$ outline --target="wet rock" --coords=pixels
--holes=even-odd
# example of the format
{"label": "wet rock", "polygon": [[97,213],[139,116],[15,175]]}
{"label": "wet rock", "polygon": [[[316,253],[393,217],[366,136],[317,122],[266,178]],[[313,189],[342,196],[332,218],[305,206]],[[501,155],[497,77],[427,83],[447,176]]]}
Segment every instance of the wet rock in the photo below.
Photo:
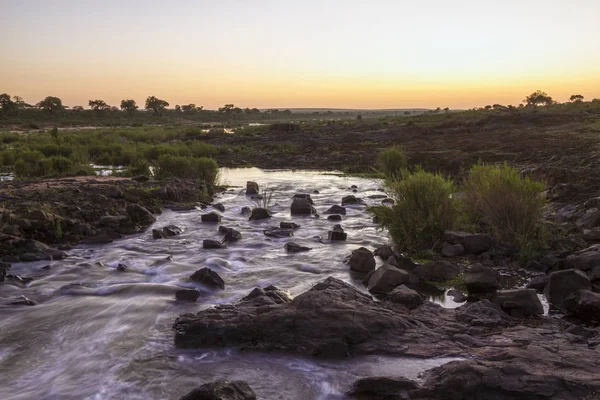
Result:
{"label": "wet rock", "polygon": [[218,211],[225,212],[225,208],[223,204],[221,203],[216,203],[211,206]]}
{"label": "wet rock", "polygon": [[180,289],[175,292],[175,294],[176,300],[181,301],[187,301],[194,302],[198,299],[200,295],[200,291],[196,289]]}
{"label": "wet rock", "polygon": [[177,189],[171,186],[164,186],[157,190],[156,189],[155,195],[160,199],[164,201],[168,201],[175,202],[182,200],[181,199],[180,195]]}
{"label": "wet rock", "polygon": [[373,253],[365,247],[362,247],[357,249],[352,252],[348,262],[351,271],[359,273],[368,273],[371,271],[375,270],[376,262]]}
{"label": "wet rock", "polygon": [[502,310],[513,317],[520,318],[527,316],[543,315],[544,311],[543,307],[535,291],[531,289],[515,289],[513,290],[504,290],[498,291],[494,299],[494,303],[500,306]]}
{"label": "wet rock", "polygon": [[371,293],[378,294],[386,294],[390,292],[396,287],[409,281],[409,273],[403,270],[387,264],[384,264],[374,272],[369,280],[368,289]]}
{"label": "wet rock", "polygon": [[129,217],[133,223],[138,224],[144,227],[150,225],[156,221],[156,219],[152,213],[147,209],[137,204],[131,204],[126,207],[126,211]]}
{"label": "wet rock", "polygon": [[310,195],[311,194],[295,194],[293,197],[293,199],[305,199],[312,205],[314,205],[314,203]]}
{"label": "wet rock", "polygon": [[221,289],[225,289],[225,282],[216,272],[209,268],[205,267],[195,272],[190,278],[192,280],[210,286],[217,287]]}
{"label": "wet rock", "polygon": [[356,197],[353,195],[349,195],[344,197],[343,196],[341,204],[342,206],[351,205],[365,205],[364,201],[360,198]]}
{"label": "wet rock", "polygon": [[162,230],[163,234],[167,237],[170,237],[178,235],[182,233],[183,231],[181,228],[174,225],[169,225],[165,227],[164,226]]}
{"label": "wet rock", "polygon": [[379,256],[382,260],[386,261],[387,260],[391,257],[395,257],[395,254],[391,246],[387,245],[381,245],[375,249],[374,253],[372,253],[376,256]]}
{"label": "wet rock", "polygon": [[600,226],[600,210],[596,208],[592,208],[587,210],[584,215],[579,218],[575,223],[577,227],[581,229],[585,228],[589,229]]}
{"label": "wet rock", "polygon": [[584,272],[572,269],[552,272],[549,276],[549,280],[544,291],[547,301],[560,310],[565,310],[565,299],[571,294],[581,289],[590,290],[591,288],[591,281]]}
{"label": "wet rock", "polygon": [[334,205],[324,212],[324,214],[337,214],[346,215],[346,209],[347,208],[336,205]]}
{"label": "wet rock", "polygon": [[221,216],[218,214],[214,212],[209,212],[211,213],[201,215],[201,222],[206,223],[219,223],[221,220]]}
{"label": "wet rock", "polygon": [[461,244],[451,244],[447,242],[443,242],[442,248],[440,254],[445,257],[455,257],[464,254],[465,250]]}
{"label": "wet rock", "polygon": [[468,303],[456,309],[456,320],[467,324],[473,326],[488,328],[510,327],[516,324],[515,320],[507,314],[498,306],[486,299],[472,303]]}
{"label": "wet rock", "polygon": [[4,254],[4,261],[21,261],[23,262],[49,260],[59,260],[65,258],[66,254],[63,252],[52,248],[41,242],[34,240],[2,234],[0,234],[0,254]]}
{"label": "wet rock", "polygon": [[[98,235],[87,237],[81,240],[82,245],[83,244],[92,245],[98,245],[112,243],[114,240],[114,235],[113,235],[102,234]],[[154,232],[153,235],[154,237]]]}
{"label": "wet rock", "polygon": [[306,198],[294,198],[290,210],[292,215],[309,215],[313,214],[313,208],[310,201]]}
{"label": "wet rock", "polygon": [[382,205],[391,205],[395,204],[395,200],[390,198],[387,198],[381,201]]}
{"label": "wet rock", "polygon": [[245,194],[248,195],[258,195],[259,193],[259,187],[258,183],[251,181],[247,181]]}
{"label": "wet rock", "polygon": [[258,207],[252,209],[251,214],[249,218],[250,221],[266,219],[271,217],[271,213],[266,209]]}
{"label": "wet rock", "polygon": [[152,231],[153,239],[157,240],[165,238],[165,236],[162,231],[156,229],[152,229]]}
{"label": "wet rock", "polygon": [[408,392],[415,390],[419,387],[417,383],[405,377],[370,377],[357,380],[353,385],[352,389],[348,392],[348,396],[358,399],[381,400],[401,400],[410,398]]}
{"label": "wet rock", "polygon": [[328,232],[328,239],[331,241],[344,241],[347,239],[347,235],[344,231],[341,225],[337,224],[336,226],[335,224],[331,231]]}
{"label": "wet rock", "polygon": [[30,299],[23,295],[9,303],[12,305],[20,305],[33,306],[37,304],[36,302]]}
{"label": "wet rock", "polygon": [[459,274],[460,270],[457,266],[446,261],[440,260],[436,260],[423,265],[420,265],[414,268],[413,272],[421,281],[444,282],[453,279]]}
{"label": "wet rock", "polygon": [[327,217],[328,220],[335,221],[342,221],[342,216],[338,214],[332,214]]}
{"label": "wet rock", "polygon": [[21,284],[26,284],[34,280],[30,277],[23,277],[19,275],[9,274],[8,273],[5,277],[6,280],[9,280],[17,282]]}
{"label": "wet rock", "polygon": [[279,238],[288,237],[292,237],[293,235],[293,230],[289,229],[284,229],[275,227],[271,227],[264,230],[263,231],[264,235],[271,237]]}
{"label": "wet rock", "polygon": [[493,239],[487,235],[481,234],[473,234],[465,232],[453,231],[446,231],[443,236],[443,240],[451,244],[458,244],[462,245],[465,251],[470,254],[480,254],[489,250],[494,244]]}
{"label": "wet rock", "polygon": [[193,390],[181,398],[180,400],[256,400],[256,395],[249,385],[243,381],[231,381],[220,380],[205,384]]}
{"label": "wet rock", "polygon": [[447,295],[452,297],[454,302],[459,303],[465,302],[468,299],[466,295],[460,291],[455,289],[452,289],[448,290]]}
{"label": "wet rock", "polygon": [[252,210],[250,207],[246,206],[245,206],[241,208],[241,213],[242,215],[251,214]]}
{"label": "wet rock", "polygon": [[6,263],[0,262],[0,282],[2,282],[4,281],[7,274],[7,272],[10,268],[10,264]]}
{"label": "wet rock", "polygon": [[138,182],[146,182],[150,180],[151,179],[147,176],[143,175],[137,175],[139,176],[132,177],[131,180]]}
{"label": "wet rock", "polygon": [[255,306],[271,305],[276,304],[284,304],[289,303],[292,301],[288,294],[285,292],[270,284],[267,288],[256,288],[251,291],[248,295],[242,298],[241,302]]}
{"label": "wet rock", "polygon": [[539,275],[534,277],[527,283],[526,288],[529,289],[533,289],[541,293],[543,291],[549,280],[547,275]]}
{"label": "wet rock", "polygon": [[284,245],[284,247],[287,252],[294,253],[302,252],[311,250],[311,248],[304,246],[302,246],[294,242],[289,242]]}
{"label": "wet rock", "polygon": [[219,241],[211,239],[204,239],[203,242],[203,249],[220,249],[225,248],[225,245],[223,244]]}
{"label": "wet rock", "polygon": [[596,293],[589,290],[582,289],[570,294],[565,300],[564,304],[566,309],[580,319],[587,322],[600,322],[600,293]]}
{"label": "wet rock", "polygon": [[395,288],[386,296],[385,300],[404,305],[410,309],[416,308],[423,303],[423,297],[416,291],[411,289],[404,285],[400,285]]}
{"label": "wet rock", "polygon": [[465,285],[469,294],[478,295],[483,295],[496,292],[499,287],[499,284],[497,278],[497,272],[493,269],[488,267],[484,267],[480,264],[476,264],[466,271],[465,278]]}
{"label": "wet rock", "polygon": [[229,228],[224,226],[220,226],[218,232],[221,234],[225,235],[223,239],[222,238],[222,243],[226,243],[233,242],[240,240],[242,237],[241,232],[238,231],[232,228]]}
{"label": "wet rock", "polygon": [[283,229],[295,229],[293,230],[300,228],[300,225],[297,224],[292,222],[281,222],[280,224],[280,228]]}
{"label": "wet rock", "polygon": [[119,263],[116,268],[117,271],[121,272],[125,272],[128,268],[128,266],[124,264],[120,263]]}

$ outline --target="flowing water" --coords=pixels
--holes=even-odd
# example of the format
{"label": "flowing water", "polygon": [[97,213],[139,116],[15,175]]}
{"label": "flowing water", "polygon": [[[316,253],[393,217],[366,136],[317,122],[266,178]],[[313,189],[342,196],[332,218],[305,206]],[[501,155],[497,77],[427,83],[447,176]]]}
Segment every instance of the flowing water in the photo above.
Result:
{"label": "flowing water", "polygon": [[[0,303],[4,304],[22,294],[38,302],[36,306],[0,306],[0,399],[176,399],[201,384],[218,379],[239,379],[247,381],[261,399],[342,399],[354,380],[360,377],[379,375],[417,377],[421,372],[449,361],[445,359],[426,360],[377,356],[359,357],[341,361],[325,361],[286,354],[243,352],[227,349],[182,350],[174,347],[171,325],[178,315],[238,300],[257,286],[276,285],[296,296],[330,275],[365,289],[357,282],[352,281],[344,259],[353,249],[363,246],[371,249],[389,241],[385,233],[377,230],[364,206],[350,206],[341,224],[348,234],[347,242],[327,243],[327,232],[335,223],[322,217],[291,217],[289,209],[294,193],[310,193],[320,214],[352,192],[349,186],[358,185],[357,194],[371,204],[380,204],[381,199],[368,199],[372,195],[381,195],[381,182],[322,174],[313,171],[223,170],[222,181],[239,186],[224,193],[216,199],[226,207],[221,224],[242,231],[242,240],[219,250],[202,250],[202,239],[220,239],[216,225],[200,223],[200,215],[212,209],[183,212],[164,211],[153,227],[175,224],[185,231],[174,239],[153,240],[150,230],[107,245],[74,247],[67,259],[60,261],[14,264],[11,273],[35,278],[27,286],[5,283],[0,286]],[[253,180],[272,191],[271,209],[275,216],[269,220],[251,222],[239,212],[242,206],[255,206],[244,194],[246,180]],[[207,266],[217,271],[226,281],[226,290],[212,290],[187,279],[194,271]],[[265,227],[278,226],[280,221],[292,221],[301,225],[292,238],[277,239],[266,237],[262,232]],[[179,288],[199,288],[203,293],[196,303],[174,302],[174,293]],[[313,249],[307,253],[287,254],[282,246],[291,240]],[[128,265],[126,272],[117,271],[118,264]]]}

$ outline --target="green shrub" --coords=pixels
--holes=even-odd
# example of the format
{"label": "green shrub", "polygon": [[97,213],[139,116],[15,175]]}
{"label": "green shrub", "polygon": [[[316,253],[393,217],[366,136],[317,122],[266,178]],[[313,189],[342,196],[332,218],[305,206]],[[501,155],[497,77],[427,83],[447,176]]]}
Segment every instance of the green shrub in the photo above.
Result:
{"label": "green shrub", "polygon": [[164,155],[159,158],[156,168],[155,174],[158,178],[162,179],[174,177],[178,178],[198,180],[205,183],[210,186],[216,186],[219,172],[217,163],[213,159],[205,157],[196,158],[192,157],[177,156],[171,155]]}
{"label": "green shrub", "polygon": [[419,254],[434,247],[439,240],[444,231],[455,228],[459,215],[458,199],[451,197],[455,190],[453,183],[440,175],[427,172],[418,167],[414,173],[404,170],[399,173],[405,178],[401,180],[388,180],[387,184],[390,194],[396,202],[391,208],[382,206],[372,209],[379,219],[381,226],[388,229],[390,235],[400,248],[409,252]]}
{"label": "green shrub", "polygon": [[70,159],[60,156],[54,156],[49,159],[52,164],[52,169],[60,176],[64,175],[71,171],[73,163]]}
{"label": "green shrub", "polygon": [[380,152],[377,158],[377,164],[380,170],[384,173],[387,178],[394,179],[399,178],[402,170],[406,168],[408,163],[407,158],[404,152],[399,148],[400,147],[395,146],[386,149]]}
{"label": "green shrub", "polygon": [[543,191],[546,186],[541,182],[535,181],[528,177],[524,177],[514,168],[506,164],[502,165],[489,165],[479,164],[471,167],[465,186],[465,210],[471,218],[478,221],[483,220],[490,226],[492,233],[496,239],[513,243],[517,245],[523,250],[531,252],[531,246],[536,246],[542,236],[540,221],[546,201]]}

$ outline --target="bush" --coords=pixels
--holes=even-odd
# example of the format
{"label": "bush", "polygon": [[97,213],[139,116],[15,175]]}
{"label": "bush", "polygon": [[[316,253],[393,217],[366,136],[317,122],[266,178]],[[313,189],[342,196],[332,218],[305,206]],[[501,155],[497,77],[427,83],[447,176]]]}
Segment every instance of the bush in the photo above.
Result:
{"label": "bush", "polygon": [[71,171],[73,163],[70,159],[60,156],[54,156],[50,158],[50,160],[52,164],[52,169],[60,176],[62,176],[66,174]]}
{"label": "bush", "polygon": [[377,164],[380,170],[384,173],[387,178],[393,179],[400,178],[403,169],[407,167],[407,158],[404,152],[398,147],[394,146],[386,149],[380,152],[377,158]]}
{"label": "bush", "polygon": [[177,156],[171,155],[164,155],[159,158],[156,168],[155,175],[159,178],[163,179],[173,177],[187,179],[194,179],[205,183],[210,186],[216,186],[219,172],[217,163],[213,159],[205,157],[196,158],[192,157]]}
{"label": "bush", "polygon": [[377,207],[373,209],[382,227],[387,228],[392,238],[401,249],[417,254],[434,247],[445,230],[455,229],[459,215],[457,199],[452,197],[455,190],[453,183],[440,175],[427,172],[418,167],[414,173],[405,170],[401,170],[402,180],[388,180],[387,185],[395,203],[391,208],[385,207]]}
{"label": "bush", "polygon": [[547,202],[543,193],[545,185],[528,177],[522,177],[516,169],[506,164],[502,165],[489,165],[479,164],[472,167],[466,182],[465,210],[471,218],[478,221],[483,220],[489,225],[493,235],[499,240],[513,243],[517,245],[523,250],[529,251],[538,242],[542,235],[540,224],[543,208]]}

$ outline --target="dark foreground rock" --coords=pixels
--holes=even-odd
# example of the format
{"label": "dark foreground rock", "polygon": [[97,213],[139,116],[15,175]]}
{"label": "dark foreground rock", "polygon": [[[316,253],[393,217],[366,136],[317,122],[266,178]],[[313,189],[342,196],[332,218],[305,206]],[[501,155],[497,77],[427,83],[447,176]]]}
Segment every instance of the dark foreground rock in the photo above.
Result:
{"label": "dark foreground rock", "polygon": [[175,292],[176,300],[183,301],[188,301],[195,302],[198,298],[200,295],[200,291],[196,289],[180,289]]}
{"label": "dark foreground rock", "polygon": [[252,221],[266,219],[271,217],[271,213],[266,209],[262,208],[253,208],[250,215],[249,220]]}
{"label": "dark foreground rock", "polygon": [[224,289],[225,285],[224,281],[216,272],[209,268],[205,267],[195,272],[190,278],[191,280],[199,282],[209,286],[220,287],[218,288]]}
{"label": "dark foreground rock", "polygon": [[347,238],[347,232],[346,234],[341,226],[341,225],[338,224],[333,227],[331,231],[328,232],[328,239],[332,241],[345,241]]}
{"label": "dark foreground rock", "polygon": [[304,246],[298,244],[294,242],[289,242],[284,245],[284,247],[287,252],[294,253],[303,252],[311,250],[311,248]]}
{"label": "dark foreground rock", "polygon": [[368,273],[375,270],[376,262],[373,253],[365,247],[361,247],[353,251],[349,259],[348,263],[351,271],[364,274]]}
{"label": "dark foreground rock", "polygon": [[205,384],[193,390],[189,393],[181,398],[181,400],[256,400],[256,395],[249,385],[243,381],[230,381],[221,380]]}
{"label": "dark foreground rock", "polygon": [[2,234],[0,234],[0,254],[4,254],[4,259],[8,261],[21,261],[25,262],[30,261],[53,260],[59,260],[67,256],[64,252],[54,249],[41,242],[32,239],[28,239]]}

